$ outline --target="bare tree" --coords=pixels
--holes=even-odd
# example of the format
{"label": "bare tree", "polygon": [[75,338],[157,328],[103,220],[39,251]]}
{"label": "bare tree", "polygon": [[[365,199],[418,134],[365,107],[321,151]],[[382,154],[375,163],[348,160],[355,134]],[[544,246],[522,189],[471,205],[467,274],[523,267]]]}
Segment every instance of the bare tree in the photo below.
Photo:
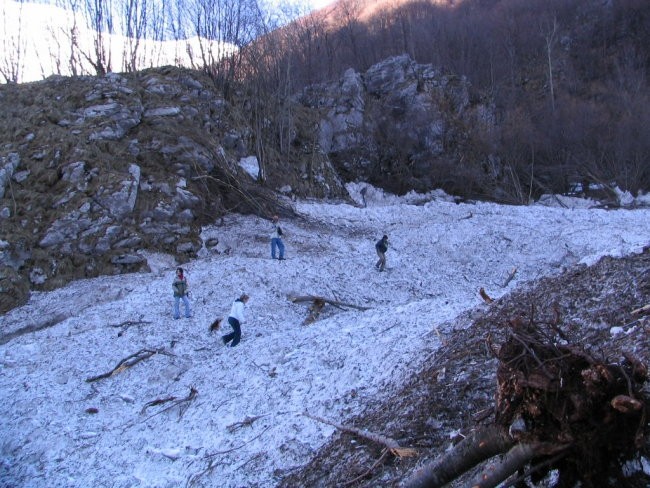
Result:
{"label": "bare tree", "polygon": [[84,5],[84,14],[93,37],[93,45],[92,52],[83,52],[82,54],[93,67],[97,75],[103,75],[112,70],[112,56],[110,42],[110,35],[114,33],[113,16],[113,5],[112,0],[85,0]]}
{"label": "bare tree", "polygon": [[[25,56],[27,45],[27,39],[24,35],[23,30],[23,8],[24,0],[16,0],[12,2],[3,3],[2,12],[2,25],[5,33],[2,37],[2,54],[0,58],[0,75],[4,78],[6,83],[18,83],[24,70]],[[8,9],[16,8],[17,12],[13,12]]]}
{"label": "bare tree", "polygon": [[121,5],[122,9],[120,17],[121,27],[124,41],[122,57],[122,68],[126,71],[136,71],[143,63],[139,62],[141,44],[147,34],[149,5],[147,0],[123,0]]}
{"label": "bare tree", "polygon": [[362,54],[359,48],[361,23],[360,22],[361,7],[362,7],[360,0],[343,0],[340,4],[340,16],[339,21],[343,27],[344,32],[346,37],[349,42],[349,49],[351,53],[353,64],[360,67],[363,65],[362,60]]}
{"label": "bare tree", "polygon": [[227,94],[241,64],[241,48],[262,33],[260,26],[261,13],[255,0],[196,0],[191,6],[191,11],[195,33],[199,40],[201,67],[213,77],[221,86]]}
{"label": "bare tree", "polygon": [[553,51],[557,41],[558,29],[557,17],[553,15],[552,19],[546,21],[542,21],[540,28],[545,41],[548,75],[548,80],[551,103],[553,113],[555,110],[555,96],[553,76]]}

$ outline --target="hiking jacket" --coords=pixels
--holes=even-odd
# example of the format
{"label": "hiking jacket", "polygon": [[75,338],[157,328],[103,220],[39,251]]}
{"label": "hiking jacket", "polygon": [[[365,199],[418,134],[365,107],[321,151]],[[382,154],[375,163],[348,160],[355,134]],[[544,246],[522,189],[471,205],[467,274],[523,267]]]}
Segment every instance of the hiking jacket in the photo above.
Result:
{"label": "hiking jacket", "polygon": [[182,297],[186,295],[188,291],[188,284],[186,279],[184,276],[182,279],[177,276],[174,280],[172,285],[174,292],[174,297]]}
{"label": "hiking jacket", "polygon": [[277,239],[281,239],[282,237],[282,231],[278,224],[274,224],[274,228],[272,233],[271,236],[272,239],[276,238]]}
{"label": "hiking jacket", "polygon": [[230,311],[229,318],[231,317],[237,320],[240,324],[244,323],[244,304],[241,300],[237,299],[233,304]]}
{"label": "hiking jacket", "polygon": [[388,246],[388,242],[383,239],[379,239],[381,240],[377,241],[376,246],[375,246],[377,250],[383,253],[387,252]]}

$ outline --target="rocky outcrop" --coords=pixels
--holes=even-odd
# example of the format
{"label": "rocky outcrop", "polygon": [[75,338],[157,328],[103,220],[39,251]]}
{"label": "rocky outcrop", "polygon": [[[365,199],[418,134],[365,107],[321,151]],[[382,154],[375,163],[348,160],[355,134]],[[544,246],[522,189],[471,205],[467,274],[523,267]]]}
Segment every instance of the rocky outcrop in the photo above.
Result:
{"label": "rocky outcrop", "polygon": [[300,99],[302,103],[321,112],[318,141],[322,150],[327,153],[341,175],[349,179],[360,179],[399,193],[411,190],[428,190],[445,185],[437,177],[437,168],[444,164],[456,164],[462,152],[467,153],[468,136],[474,127],[490,125],[492,118],[490,109],[484,105],[470,103],[469,82],[462,77],[446,74],[430,65],[417,64],[406,55],[386,59],[361,74],[349,68],[337,83],[314,85],[305,89]]}
{"label": "rocky outcrop", "polygon": [[[0,250],[0,313],[26,301],[29,290],[49,290],[75,279],[147,269],[143,249],[172,253],[180,263],[194,256],[203,246],[200,236],[200,227],[233,208],[264,213],[264,205],[271,205],[273,192],[345,196],[344,187],[327,159],[319,156],[320,165],[310,165],[310,176],[299,165],[287,172],[287,161],[265,161],[265,171],[272,176],[261,182],[251,170],[252,163],[257,164],[251,130],[241,122],[247,120],[246,103],[223,100],[208,77],[198,72],[173,68],[165,68],[124,75],[111,73],[103,77],[53,77],[41,82],[22,85],[0,85],[0,110],[5,116],[0,119],[0,219],[2,246]],[[242,203],[240,193],[251,197]],[[250,203],[258,195],[260,202]]]}

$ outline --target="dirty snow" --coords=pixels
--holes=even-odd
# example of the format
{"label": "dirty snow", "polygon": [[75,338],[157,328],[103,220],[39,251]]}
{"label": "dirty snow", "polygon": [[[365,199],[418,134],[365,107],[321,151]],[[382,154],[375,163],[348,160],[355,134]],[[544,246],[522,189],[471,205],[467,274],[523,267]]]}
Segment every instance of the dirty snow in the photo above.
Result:
{"label": "dirty snow", "polygon": [[[440,340],[454,325],[454,318],[467,309],[486,307],[477,291],[482,287],[495,299],[527,281],[558,273],[575,263],[592,264],[604,255],[623,256],[650,244],[650,209],[610,211],[576,206],[506,206],[489,203],[456,203],[441,192],[397,198],[367,186],[363,196],[367,206],[307,201],[294,203],[299,217],[282,220],[288,260],[270,260],[270,222],[257,217],[234,215],[203,231],[204,242],[216,237],[220,244],[185,266],[190,284],[193,318],[173,320],[171,288],[175,264],[170,256],[148,254],[152,272],[79,281],[54,292],[33,294],[28,304],[0,318],[0,487],[176,487],[180,486],[271,487],[286,473],[305,464],[333,433],[333,428],[306,417],[303,412],[344,423],[367,405],[392,391],[440,347]],[[241,344],[235,348],[224,348],[219,337],[224,330],[209,334],[209,324],[229,311],[232,301],[243,292],[250,294]],[[309,304],[290,302],[289,295],[319,295],[363,308],[326,306],[316,322],[303,326]],[[88,382],[88,378],[112,371],[122,360],[145,349],[157,353],[104,379]],[[376,271],[374,244],[385,232],[389,236],[388,271]],[[361,186],[350,186],[351,196],[362,203]],[[189,395],[192,387],[198,392],[194,401],[173,403]]]}

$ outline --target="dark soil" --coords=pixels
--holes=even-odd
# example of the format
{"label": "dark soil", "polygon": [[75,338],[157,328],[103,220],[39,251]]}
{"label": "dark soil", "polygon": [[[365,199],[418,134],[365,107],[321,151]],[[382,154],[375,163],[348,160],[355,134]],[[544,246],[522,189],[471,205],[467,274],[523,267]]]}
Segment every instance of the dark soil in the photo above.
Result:
{"label": "dark soil", "polygon": [[[481,310],[474,310],[458,318],[453,332],[443,338],[445,345],[434,356],[422,358],[422,364],[413,365],[413,375],[400,390],[385,399],[367,406],[366,411],[351,422],[351,426],[395,439],[402,447],[417,448],[417,457],[382,456],[383,446],[345,432],[337,432],[308,465],[293,473],[285,473],[278,486],[283,488],[308,487],[395,487],[418,467],[436,458],[479,426],[494,423],[496,383],[498,361],[489,345],[503,345],[511,320],[557,323],[570,344],[578,345],[594,358],[611,363],[621,363],[626,352],[646,365],[650,364],[650,319],[631,312],[650,303],[650,247],[642,253],[619,259],[605,257],[591,267],[578,266],[557,277],[545,278],[495,301]],[[638,470],[633,476],[608,482],[601,479],[592,483],[583,479],[583,486],[614,486],[649,487],[650,477]],[[650,444],[647,439],[639,454],[650,456]],[[457,479],[453,486],[466,486],[470,477]],[[624,333],[612,334],[612,327],[623,327]],[[647,400],[650,390],[646,383],[644,391]],[[549,485],[548,480],[538,486]]]}

